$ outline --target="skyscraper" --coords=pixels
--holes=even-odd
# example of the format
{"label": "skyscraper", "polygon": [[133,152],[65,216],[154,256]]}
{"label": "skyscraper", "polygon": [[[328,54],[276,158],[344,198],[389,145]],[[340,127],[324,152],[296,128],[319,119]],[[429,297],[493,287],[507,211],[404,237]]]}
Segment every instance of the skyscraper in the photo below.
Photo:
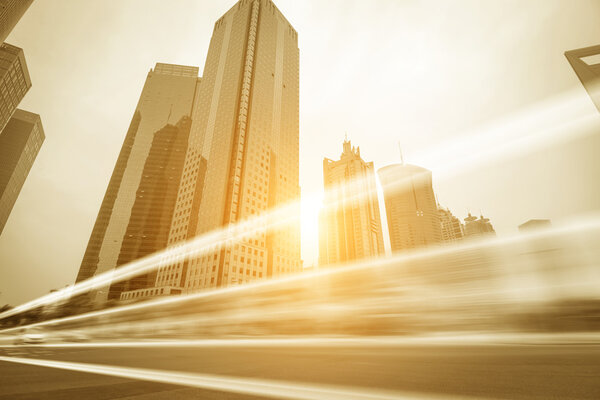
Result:
{"label": "skyscraper", "polygon": [[495,236],[495,231],[489,219],[483,217],[483,214],[478,219],[476,216],[472,216],[469,212],[468,217],[464,218],[465,224],[465,238],[470,238],[490,235]]}
{"label": "skyscraper", "polygon": [[[599,45],[573,50],[565,52],[565,56],[580,80],[599,112],[600,110],[600,45]],[[594,62],[592,56],[596,56]]]}
{"label": "skyscraper", "polygon": [[5,41],[7,37],[29,7],[32,4],[33,0],[0,0],[0,43]]}
{"label": "skyscraper", "polygon": [[40,116],[23,110],[17,109],[0,135],[0,235],[28,174],[45,138]]}
{"label": "skyscraper", "polygon": [[442,240],[445,242],[454,242],[458,241],[462,239],[464,235],[463,228],[461,221],[451,213],[449,209],[440,208],[439,211],[441,227]]}
{"label": "skyscraper", "polygon": [[[130,223],[134,206],[145,194],[140,191],[140,184],[150,182],[155,178],[144,180],[144,170],[150,168],[147,162],[150,155],[154,139],[161,140],[163,135],[170,136],[161,129],[170,130],[169,125],[174,125],[181,121],[183,117],[190,116],[196,90],[199,85],[198,68],[194,67],[157,63],[154,69],[149,72],[118,158],[92,232],[77,278],[78,282],[114,268],[119,265],[119,257],[127,258],[128,249],[123,248],[122,244],[141,239],[136,235],[136,239],[126,240],[134,227]],[[108,298],[108,287],[96,292],[96,301],[102,301]],[[136,213],[132,216],[139,221],[154,218],[151,208],[145,216]],[[165,175],[153,181],[158,184],[169,176]],[[118,298],[119,291],[113,291],[110,298]],[[158,221],[156,223],[170,225],[170,222]],[[170,186],[164,191],[178,190]],[[143,206],[151,206],[151,202]],[[175,143],[170,141],[169,146]]]}
{"label": "skyscraper", "polygon": [[406,164],[395,164],[381,168],[378,172],[383,187],[388,227],[392,252],[440,243],[442,239],[440,218],[432,185],[432,173],[428,170],[417,166]]}
{"label": "skyscraper", "polygon": [[[191,123],[191,119],[184,115],[176,125],[167,125],[155,133],[149,153],[146,159],[136,197],[116,265],[122,265],[165,248],[166,247],[175,204],[182,174]],[[133,278],[129,280],[115,283],[110,286],[109,299],[118,299],[122,292],[143,289],[154,286],[156,275],[156,270]]]}
{"label": "skyscraper", "polygon": [[325,195],[324,206],[320,216],[319,249],[319,263],[323,265],[337,263],[364,258],[380,256],[385,253],[382,233],[373,162],[365,162],[360,155],[360,149],[352,147],[350,141],[345,140],[343,144],[343,151],[338,162],[325,158],[323,162],[323,171]]}
{"label": "skyscraper", "polygon": [[[171,244],[259,215],[269,209],[298,199],[300,195],[299,179],[299,56],[297,32],[270,0],[240,0],[215,23],[194,113],[182,187],[179,194],[169,240]],[[158,286],[179,286],[188,291],[235,284],[301,270],[299,221],[273,229],[266,228],[260,233],[250,235],[243,241],[229,247],[220,247],[214,252],[160,269],[157,281]]]}
{"label": "skyscraper", "polygon": [[22,49],[3,42],[0,46],[0,131],[2,131],[8,122],[16,108],[31,86],[31,82],[29,74]]}

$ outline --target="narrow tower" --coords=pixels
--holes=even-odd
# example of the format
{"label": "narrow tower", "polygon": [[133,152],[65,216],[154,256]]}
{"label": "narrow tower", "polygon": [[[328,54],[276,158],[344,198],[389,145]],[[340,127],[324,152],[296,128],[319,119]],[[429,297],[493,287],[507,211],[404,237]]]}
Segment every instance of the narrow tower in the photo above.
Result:
{"label": "narrow tower", "polygon": [[323,163],[324,188],[325,192],[324,207],[320,215],[319,250],[319,261],[320,265],[339,263],[364,258],[376,257],[385,253],[382,233],[373,162],[365,162],[360,155],[360,148],[353,148],[350,141],[345,140],[343,144],[343,151],[338,162],[325,158]]}

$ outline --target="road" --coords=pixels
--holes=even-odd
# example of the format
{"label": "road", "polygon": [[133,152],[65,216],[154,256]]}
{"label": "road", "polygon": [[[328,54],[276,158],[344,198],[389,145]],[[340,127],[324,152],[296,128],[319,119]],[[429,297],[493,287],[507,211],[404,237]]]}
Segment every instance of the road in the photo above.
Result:
{"label": "road", "polygon": [[[348,393],[358,393],[356,398],[421,398],[568,399],[600,399],[600,344],[544,344],[460,343],[456,344],[416,343],[382,343],[377,345],[339,342],[308,343],[258,341],[254,342],[232,341],[218,344],[205,343],[193,344],[94,345],[51,347],[0,347],[0,400],[52,399],[251,399],[281,397],[282,392],[289,398],[347,398]],[[85,372],[88,365],[115,366],[100,374]],[[22,364],[23,360],[35,363],[49,361],[56,362],[51,367]],[[311,397],[301,393],[303,387],[315,394]],[[9,360],[21,360],[15,364]]]}

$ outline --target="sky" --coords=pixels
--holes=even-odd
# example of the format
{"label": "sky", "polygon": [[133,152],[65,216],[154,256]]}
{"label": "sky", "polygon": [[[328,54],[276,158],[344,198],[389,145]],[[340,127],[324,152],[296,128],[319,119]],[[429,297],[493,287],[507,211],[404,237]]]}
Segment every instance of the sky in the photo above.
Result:
{"label": "sky", "polygon": [[[322,190],[322,158],[338,159],[345,134],[377,168],[400,161],[399,142],[406,162],[431,169],[437,201],[462,219],[470,212],[488,216],[499,235],[516,234],[517,226],[530,218],[549,218],[556,225],[600,210],[600,116],[564,57],[563,51],[600,44],[600,2],[579,0],[427,1],[277,0],[276,4],[299,33],[300,67],[300,182],[303,198],[318,198]],[[40,114],[47,137],[0,237],[0,304],[16,305],[73,283],[111,174],[149,69],[159,62],[199,66],[202,72],[214,22],[236,2],[232,0],[119,0],[36,0],[6,41],[23,48],[33,85],[19,107]],[[302,235],[302,253],[305,265],[313,265],[318,258],[316,224],[305,223]],[[303,212],[316,218],[314,201]]]}

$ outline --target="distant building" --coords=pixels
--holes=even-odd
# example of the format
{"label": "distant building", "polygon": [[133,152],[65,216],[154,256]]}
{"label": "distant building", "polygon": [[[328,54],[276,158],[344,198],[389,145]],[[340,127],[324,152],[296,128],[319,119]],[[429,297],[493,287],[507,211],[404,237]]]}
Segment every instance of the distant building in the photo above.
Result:
{"label": "distant building", "polygon": [[0,43],[4,42],[15,26],[32,3],[34,0],[0,0]]}
{"label": "distant building", "polygon": [[17,109],[5,127],[0,134],[0,235],[29,172],[45,138],[40,115]]}
{"label": "distant building", "polygon": [[383,188],[388,227],[392,251],[398,251],[442,243],[442,237],[440,217],[432,185],[432,176],[431,171],[417,166],[406,164],[395,164],[381,168],[378,172]]}
{"label": "distant building", "polygon": [[360,149],[352,147],[350,141],[345,140],[343,144],[343,151],[338,162],[325,158],[323,162],[323,170],[325,197],[319,223],[319,265],[333,264],[365,258],[376,257],[385,253],[373,162],[365,162],[360,155]]}
{"label": "distant building", "polygon": [[518,226],[519,231],[522,232],[526,232],[541,229],[546,229],[551,227],[551,220],[547,219],[531,219],[522,224]]}
{"label": "distant building", "polygon": [[454,242],[458,241],[462,239],[464,235],[464,229],[460,219],[456,217],[447,209],[440,208],[439,211],[441,228],[442,238],[443,242]]}
{"label": "distant building", "polygon": [[591,62],[589,57],[600,55],[600,45],[593,46],[565,52],[565,56],[594,103],[599,112],[600,110],[600,62]]}
{"label": "distant building", "polygon": [[[167,247],[165,231],[170,229],[171,219],[169,212],[172,208],[171,200],[178,189],[180,172],[177,168],[183,157],[182,137],[187,135],[190,116],[196,91],[200,81],[197,67],[157,63],[154,69],[149,72],[106,191],[83,258],[76,281],[80,282],[93,276],[113,269],[125,262],[152,250]],[[152,277],[145,276],[129,282],[123,287],[116,285],[98,290],[94,295],[94,300],[101,303],[109,299],[119,299],[121,290],[129,285],[143,284]],[[160,171],[165,168],[176,168],[169,171]]]}
{"label": "distant building", "polygon": [[468,238],[479,237],[477,236],[495,235],[496,234],[494,229],[488,218],[484,218],[482,215],[478,218],[470,214],[463,220],[465,221],[464,236]]}
{"label": "distant building", "polygon": [[2,131],[10,119],[13,113],[31,86],[32,85],[22,49],[3,42],[0,46],[0,131]]}

